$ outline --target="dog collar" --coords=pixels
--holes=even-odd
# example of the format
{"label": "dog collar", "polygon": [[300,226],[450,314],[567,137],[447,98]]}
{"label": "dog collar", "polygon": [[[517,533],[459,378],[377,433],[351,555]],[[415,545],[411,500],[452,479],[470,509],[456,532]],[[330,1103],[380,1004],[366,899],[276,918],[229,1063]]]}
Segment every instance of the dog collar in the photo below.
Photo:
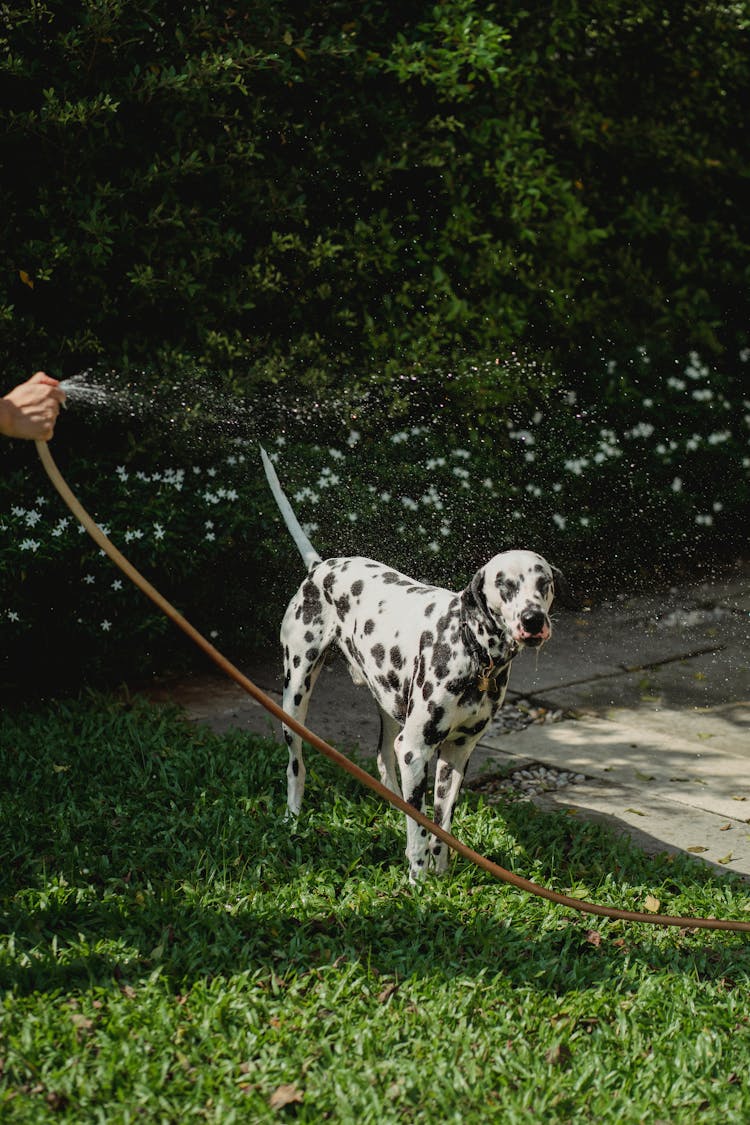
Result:
{"label": "dog collar", "polygon": [[461,623],[461,632],[462,638],[472,657],[478,666],[477,673],[477,686],[481,692],[497,691],[497,679],[508,666],[517,650],[517,645],[512,643],[508,645],[504,654],[507,658],[504,663],[497,664],[487,648],[481,644],[472,630],[465,615]]}

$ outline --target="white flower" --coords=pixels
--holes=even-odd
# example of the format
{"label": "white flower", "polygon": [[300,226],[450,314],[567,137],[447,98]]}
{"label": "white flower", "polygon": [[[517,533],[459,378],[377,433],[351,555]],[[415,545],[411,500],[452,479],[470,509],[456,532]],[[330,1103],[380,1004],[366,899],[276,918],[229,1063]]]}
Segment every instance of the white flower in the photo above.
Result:
{"label": "white flower", "polygon": [[347,439],[347,443],[351,448],[358,443],[361,437],[360,432],[353,430],[349,434]]}
{"label": "white flower", "polygon": [[123,583],[120,579],[116,579],[111,583],[111,588],[116,591],[120,591],[123,587]]}
{"label": "white flower", "polygon": [[232,502],[236,501],[238,498],[238,492],[234,489],[226,490],[226,499]]}
{"label": "white flower", "polygon": [[470,477],[469,471],[461,467],[457,466],[452,469],[453,475],[463,480],[465,480]]}
{"label": "white flower", "polygon": [[673,492],[678,493],[682,491],[683,483],[681,478],[675,477],[672,483],[671,487]]}
{"label": "white flower", "polygon": [[25,509],[17,506],[14,506],[11,510],[13,515],[17,517],[22,517],[25,513]]}
{"label": "white flower", "polygon": [[301,525],[304,533],[309,536],[319,530],[319,525],[314,522],[309,522]]}
{"label": "white flower", "polygon": [[20,619],[19,614],[16,612],[8,609],[7,614],[8,619],[12,622],[18,622]]}
{"label": "white flower", "polygon": [[695,523],[699,525],[706,526],[713,526],[713,516],[709,514],[698,514],[695,518]]}
{"label": "white flower", "polygon": [[418,504],[414,500],[409,497],[403,496],[401,500],[402,505],[408,510],[413,511],[418,511]]}
{"label": "white flower", "polygon": [[354,523],[358,521],[358,517],[357,513],[350,512],[347,515],[349,522]]}
{"label": "white flower", "polygon": [[335,460],[344,460],[345,456],[340,450],[331,447],[328,451],[330,457]]}
{"label": "white flower", "polygon": [[644,422],[640,422],[629,431],[625,436],[630,436],[634,438],[642,437],[643,438],[649,438],[654,432],[654,427],[652,424]]}
{"label": "white flower", "polygon": [[446,464],[446,459],[442,457],[429,459],[426,463],[426,467],[428,471],[432,471],[437,468],[444,467]]}
{"label": "white flower", "polygon": [[437,541],[433,540],[427,546],[429,551],[433,553],[439,553],[440,547]]}
{"label": "white flower", "polygon": [[552,517],[553,521],[560,530],[565,530],[567,523],[567,518],[555,512]]}
{"label": "white flower", "polygon": [[26,513],[25,522],[29,527],[34,527],[41,519],[41,513],[35,510],[31,510]]}
{"label": "white flower", "polygon": [[400,432],[391,436],[391,442],[394,444],[401,444],[407,441],[409,435],[405,432]]}
{"label": "white flower", "polygon": [[206,520],[204,524],[205,529],[209,530],[213,528],[214,524],[212,520]]}
{"label": "white flower", "polygon": [[21,542],[19,546],[21,550],[29,550],[36,552],[41,544],[40,545],[40,541],[28,538]]}
{"label": "white flower", "polygon": [[101,623],[101,629],[106,632],[111,631],[111,622],[105,618]]}
{"label": "white flower", "polygon": [[158,523],[154,523],[154,536],[156,540],[160,540],[164,538],[165,534],[165,531],[162,525]]}
{"label": "white flower", "polygon": [[83,577],[83,582],[88,585],[95,584],[95,578],[92,574],[88,574]]}
{"label": "white flower", "polygon": [[207,532],[205,536],[205,540],[211,542],[215,541],[216,535],[212,532]]}
{"label": "white flower", "polygon": [[130,529],[126,531],[124,538],[126,543],[130,543],[134,540],[139,540],[143,538],[143,533],[140,529],[130,530]]}
{"label": "white flower", "polygon": [[452,451],[452,456],[464,459],[470,459],[471,456],[470,452],[463,449],[457,449]]}

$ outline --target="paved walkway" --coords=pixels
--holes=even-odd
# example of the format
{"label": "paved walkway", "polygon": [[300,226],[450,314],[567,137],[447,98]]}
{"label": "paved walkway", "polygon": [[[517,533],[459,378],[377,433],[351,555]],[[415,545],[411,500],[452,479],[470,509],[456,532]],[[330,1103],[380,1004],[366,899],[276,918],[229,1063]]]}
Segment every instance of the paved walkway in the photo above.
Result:
{"label": "paved walkway", "polygon": [[[603,818],[653,852],[684,850],[722,869],[750,876],[750,565],[725,581],[676,590],[656,598],[627,598],[583,612],[562,611],[556,618],[554,637],[540,653],[525,652],[514,662],[507,704],[523,701],[549,715],[563,711],[562,722],[538,722],[510,734],[498,723],[478,747],[471,764],[469,779],[541,763],[555,771],[573,771],[585,780],[533,796],[540,805],[577,810],[578,815]],[[337,662],[321,674],[308,719],[311,729],[340,747],[372,754],[378,735],[378,717],[366,691],[354,688],[343,665]],[[192,717],[222,731],[234,726],[279,736],[267,713],[230,681],[198,681],[175,692],[166,685],[159,697],[177,699]],[[280,681],[265,664],[245,669],[253,681],[279,699]]]}

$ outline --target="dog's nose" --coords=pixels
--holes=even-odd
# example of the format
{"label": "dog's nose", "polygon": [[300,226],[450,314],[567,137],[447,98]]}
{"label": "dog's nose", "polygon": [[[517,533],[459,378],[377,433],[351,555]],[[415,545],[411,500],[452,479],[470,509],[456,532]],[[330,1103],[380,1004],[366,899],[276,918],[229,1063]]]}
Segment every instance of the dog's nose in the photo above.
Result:
{"label": "dog's nose", "polygon": [[542,633],[546,625],[546,617],[542,612],[535,610],[525,610],[520,617],[520,624],[527,635],[532,636],[536,636]]}

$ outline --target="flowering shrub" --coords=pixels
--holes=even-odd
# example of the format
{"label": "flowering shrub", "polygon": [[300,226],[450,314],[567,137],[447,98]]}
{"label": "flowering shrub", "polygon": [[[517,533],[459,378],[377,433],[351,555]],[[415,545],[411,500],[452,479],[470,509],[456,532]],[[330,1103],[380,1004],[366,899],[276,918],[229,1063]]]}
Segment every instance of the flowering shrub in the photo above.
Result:
{"label": "flowering shrub", "polygon": [[[450,433],[422,421],[385,428],[382,415],[364,413],[327,427],[325,442],[313,444],[292,433],[267,431],[263,439],[277,465],[281,482],[307,532],[322,555],[363,554],[385,560],[414,576],[460,589],[478,566],[496,552],[516,545],[538,550],[564,569],[578,589],[595,590],[616,581],[629,590],[641,581],[669,581],[677,566],[701,556],[722,559],[745,546],[741,536],[750,495],[750,400],[730,401],[699,357],[693,354],[678,372],[661,379],[651,374],[647,393],[610,408],[584,406],[573,392],[552,394],[528,414]],[[282,525],[264,479],[255,440],[235,441],[212,459],[156,467],[154,455],[139,452],[107,469],[78,460],[63,469],[74,491],[124,553],[200,630],[237,660],[258,644],[274,642],[284,605],[303,575],[300,560]],[[6,591],[2,606],[5,671],[51,661],[79,676],[74,654],[81,652],[85,667],[109,674],[123,668],[130,676],[186,654],[173,629],[84,534],[40,476],[17,471],[0,494],[0,569]],[[649,374],[648,356],[640,355],[643,383]]]}

